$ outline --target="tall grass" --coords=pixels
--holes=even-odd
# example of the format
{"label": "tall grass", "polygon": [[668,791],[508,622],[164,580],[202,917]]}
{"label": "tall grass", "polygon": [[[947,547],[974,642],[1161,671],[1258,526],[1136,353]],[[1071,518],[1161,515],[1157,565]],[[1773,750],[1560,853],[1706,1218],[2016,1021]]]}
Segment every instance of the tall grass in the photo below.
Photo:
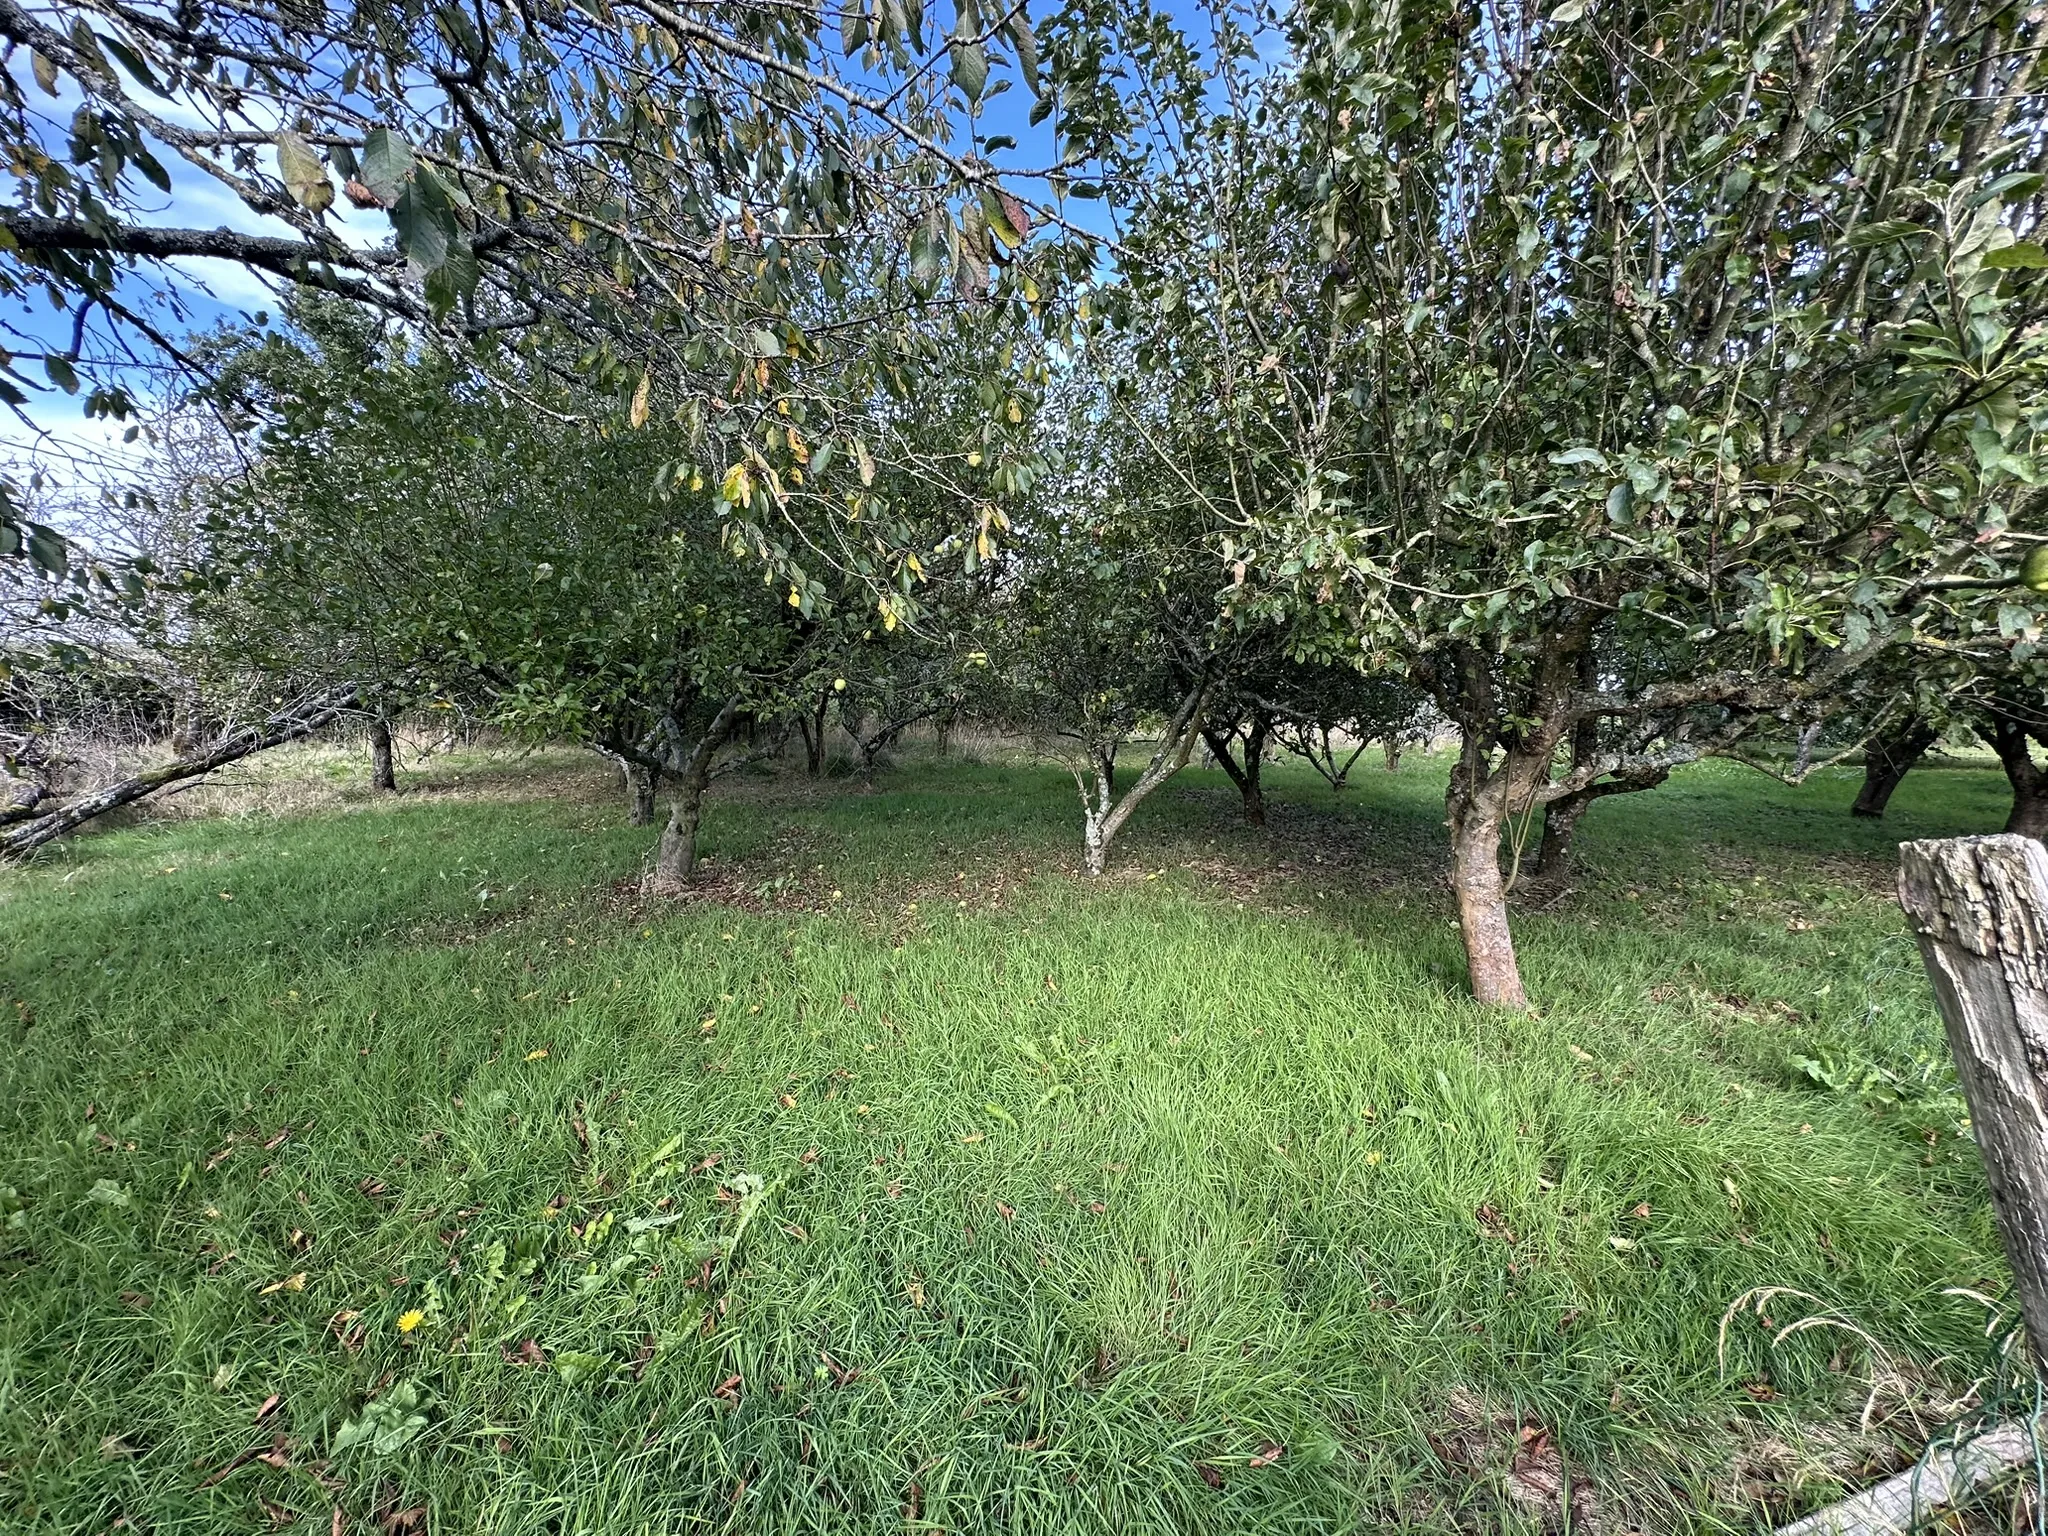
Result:
{"label": "tall grass", "polygon": [[[1794,790],[1716,766],[1588,817],[1581,877],[1518,918],[1535,1017],[1470,1007],[1439,875],[1441,765],[1368,775],[1343,796],[1279,768],[1270,836],[1239,827],[1221,776],[1190,775],[1150,807],[1103,883],[1076,880],[1073,789],[1054,771],[959,764],[907,767],[868,792],[755,782],[711,808],[705,898],[648,905],[633,892],[648,842],[607,799],[550,797],[545,774],[486,797],[351,801],[348,810],[145,826],[86,839],[0,882],[0,1201],[0,1524],[28,1531],[329,1529],[417,1518],[447,1532],[1494,1530],[1540,1523],[1528,1469],[1558,1455],[1606,1529],[1746,1530],[1893,1465],[1978,1372],[1985,1313],[1944,1288],[2005,1285],[1976,1165],[1939,1059],[1940,1032],[1886,884],[1895,839],[1987,829],[2003,812],[1994,774],[1957,769],[1909,778],[1882,828],[1850,821],[1846,777]],[[1784,1341],[1745,1317],[1717,1361],[1717,1328],[1735,1298],[1758,1285],[1797,1286],[1883,1343],[1889,1364],[1837,1329]],[[1878,1425],[1855,1423],[1878,1370]]]}

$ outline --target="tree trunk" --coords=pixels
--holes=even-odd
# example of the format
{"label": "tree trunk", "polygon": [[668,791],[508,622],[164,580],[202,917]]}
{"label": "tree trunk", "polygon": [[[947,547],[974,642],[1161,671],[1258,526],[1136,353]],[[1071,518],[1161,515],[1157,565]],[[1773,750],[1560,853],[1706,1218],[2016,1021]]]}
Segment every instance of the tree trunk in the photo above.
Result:
{"label": "tree trunk", "polygon": [[[670,815],[658,846],[652,881],[655,891],[672,892],[680,890],[694,877],[703,793],[710,782],[712,762],[739,720],[740,699],[728,699],[683,760],[668,764],[678,788],[671,800]],[[680,733],[671,729],[670,739],[676,740]]]}
{"label": "tree trunk", "polygon": [[642,827],[651,824],[660,775],[645,765],[628,761],[623,765],[630,802],[629,821],[631,826]]}
{"label": "tree trunk", "polygon": [[1092,810],[1086,810],[1084,814],[1084,869],[1089,876],[1096,877],[1105,874],[1108,847],[1111,834],[1105,833],[1103,816]]}
{"label": "tree trunk", "polygon": [[661,837],[655,865],[655,883],[660,889],[679,890],[693,879],[697,861],[697,843],[700,824],[703,783],[693,777],[686,777],[678,784],[678,792],[671,800],[670,815]]}
{"label": "tree trunk", "polygon": [[2048,1366],[2048,853],[2032,839],[2002,836],[1906,843],[1901,849],[1900,898],[1915,931],[1970,1112],[1971,1133],[1984,1164],[1993,1205],[2036,1363]]}
{"label": "tree trunk", "polygon": [[396,792],[392,736],[388,721],[380,716],[372,721],[370,735],[372,766],[372,789],[383,792]]}
{"label": "tree trunk", "polygon": [[2032,730],[2020,711],[2023,707],[2000,702],[1988,706],[1984,714],[1989,728],[1984,733],[2001,761],[2013,793],[2013,804],[2004,831],[2048,842],[2048,776],[2032,761]]}
{"label": "tree trunk", "polygon": [[1505,887],[1499,861],[1506,783],[1495,777],[1473,789],[1467,764],[1461,762],[1453,772],[1446,800],[1452,841],[1452,881],[1474,999],[1483,1004],[1525,1009],[1529,1006],[1520,977],[1509,924]]}
{"label": "tree trunk", "polygon": [[799,728],[806,747],[806,775],[816,779],[822,774],[825,762],[827,715],[832,695],[831,690],[822,690],[808,717],[799,717]]}
{"label": "tree trunk", "polygon": [[1398,772],[1402,753],[1401,742],[1392,738],[1388,738],[1382,743],[1387,772]]}
{"label": "tree trunk", "polygon": [[1908,721],[1899,729],[1887,735],[1873,737],[1865,749],[1865,781],[1850,811],[1856,817],[1881,818],[1896,787],[1937,739],[1938,732],[1918,718]]}
{"label": "tree trunk", "polygon": [[935,723],[934,729],[936,754],[942,758],[949,755],[950,738],[955,723],[953,715],[949,712],[940,716]]}
{"label": "tree trunk", "polygon": [[1233,753],[1237,735],[1234,729],[1227,731],[1203,730],[1202,738],[1215,761],[1240,791],[1245,819],[1251,826],[1265,825],[1265,804],[1261,782],[1261,768],[1264,750],[1271,723],[1269,717],[1255,713],[1246,728],[1241,766]]}
{"label": "tree trunk", "polygon": [[1198,741],[1203,740],[1202,713],[1208,701],[1211,685],[1205,671],[1194,688],[1184,697],[1146,768],[1119,800],[1114,790],[1115,743],[1089,749],[1094,783],[1092,792],[1078,767],[1073,770],[1084,808],[1084,867],[1091,877],[1105,873],[1108,849],[1119,830],[1151,792],[1186,766]]}
{"label": "tree trunk", "polygon": [[196,777],[266,749],[312,734],[338,718],[356,699],[352,686],[305,704],[295,711],[274,715],[266,722],[237,730],[211,748],[83,796],[0,833],[0,856],[18,857],[111,810],[139,800],[172,783]]}
{"label": "tree trunk", "polygon": [[197,690],[188,684],[180,683],[174,687],[171,739],[173,754],[181,757],[192,754],[198,747],[202,728],[203,705]]}
{"label": "tree trunk", "polygon": [[1561,875],[1568,864],[1572,840],[1579,822],[1595,797],[1590,791],[1580,791],[1549,803],[1545,808],[1543,831],[1534,873],[1538,879],[1549,879]]}

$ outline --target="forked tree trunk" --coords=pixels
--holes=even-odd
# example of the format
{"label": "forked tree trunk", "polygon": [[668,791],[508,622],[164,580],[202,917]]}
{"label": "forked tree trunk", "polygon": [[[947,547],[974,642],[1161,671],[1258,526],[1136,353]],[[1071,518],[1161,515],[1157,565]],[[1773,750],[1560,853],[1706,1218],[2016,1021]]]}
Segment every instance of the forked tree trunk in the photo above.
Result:
{"label": "forked tree trunk", "polygon": [[380,716],[372,721],[370,735],[372,766],[372,789],[384,792],[396,792],[392,735],[388,721]]}
{"label": "forked tree trunk", "polygon": [[670,815],[658,845],[652,883],[656,891],[678,891],[692,879],[698,862],[698,842],[703,794],[710,781],[712,763],[737,722],[742,701],[736,698],[728,700],[688,753],[680,762],[671,760],[668,771],[675,779],[676,791],[671,800]]}
{"label": "forked tree trunk", "polygon": [[1091,877],[1105,873],[1110,844],[1140,804],[1161,784],[1185,767],[1202,736],[1201,717],[1208,700],[1211,685],[1206,677],[1181,701],[1148,765],[1120,799],[1115,792],[1115,743],[1090,748],[1093,787],[1077,767],[1073,771],[1084,809],[1084,868]]}
{"label": "forked tree trunk", "polygon": [[1893,793],[1906,775],[1920,760],[1938,738],[1938,732],[1923,720],[1912,718],[1895,731],[1872,738],[1865,748],[1865,780],[1850,812],[1857,817],[1882,818]]}
{"label": "forked tree trunk", "polygon": [[1255,711],[1246,725],[1242,748],[1243,760],[1241,765],[1232,754],[1238,740],[1235,731],[1203,730],[1202,738],[1216,761],[1240,792],[1246,821],[1253,826],[1264,826],[1266,809],[1261,780],[1263,755],[1271,729],[1271,718]]}

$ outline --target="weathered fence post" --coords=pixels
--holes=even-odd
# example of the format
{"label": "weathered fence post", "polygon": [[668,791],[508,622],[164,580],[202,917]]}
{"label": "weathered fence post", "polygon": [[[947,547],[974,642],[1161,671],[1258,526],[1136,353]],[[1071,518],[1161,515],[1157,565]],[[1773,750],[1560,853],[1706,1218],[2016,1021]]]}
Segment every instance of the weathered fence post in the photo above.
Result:
{"label": "weathered fence post", "polygon": [[2035,1360],[2048,1370],[2048,848],[2028,836],[1998,835],[1902,844],[1899,897],[1916,933],[1957,1068]]}
{"label": "weathered fence post", "polygon": [[[1965,1096],[2034,1359],[2048,1372],[2048,848],[2030,837],[2001,835],[1903,843],[1898,893],[1917,937]],[[1917,1466],[1780,1529],[1776,1536],[1905,1536],[1999,1476],[2033,1461],[2042,1426],[2021,1419],[1932,1445]]]}

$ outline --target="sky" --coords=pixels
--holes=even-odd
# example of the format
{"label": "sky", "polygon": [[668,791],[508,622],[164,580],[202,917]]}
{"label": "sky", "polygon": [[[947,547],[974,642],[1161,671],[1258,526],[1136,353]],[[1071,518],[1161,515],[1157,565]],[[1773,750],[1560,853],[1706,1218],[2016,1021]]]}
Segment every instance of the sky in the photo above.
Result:
{"label": "sky", "polygon": [[[0,408],[0,474],[23,486],[39,471],[60,487],[114,480],[148,452],[148,442],[126,422],[86,417],[84,388],[72,395],[44,382],[41,368],[31,360],[17,370],[33,387],[27,404],[15,411]],[[280,285],[233,262],[190,257],[129,276],[122,285],[122,300],[155,316],[173,338],[278,312]],[[156,146],[172,187],[165,195],[133,175],[129,186],[141,189],[128,212],[137,223],[295,237],[295,232],[280,220],[253,212],[229,189],[174,154]],[[72,321],[38,289],[0,316],[10,350],[33,353],[39,345],[68,349]],[[26,50],[18,50],[6,64],[26,100],[41,111],[48,144],[61,145],[80,96],[69,76],[62,76],[54,99],[32,81]],[[361,211],[339,198],[328,223],[346,243],[367,249],[389,238],[389,218],[380,210]],[[189,105],[174,98],[148,97],[144,104],[161,118],[190,128],[207,125]],[[138,395],[153,394],[151,375],[131,370],[127,376]]]}

